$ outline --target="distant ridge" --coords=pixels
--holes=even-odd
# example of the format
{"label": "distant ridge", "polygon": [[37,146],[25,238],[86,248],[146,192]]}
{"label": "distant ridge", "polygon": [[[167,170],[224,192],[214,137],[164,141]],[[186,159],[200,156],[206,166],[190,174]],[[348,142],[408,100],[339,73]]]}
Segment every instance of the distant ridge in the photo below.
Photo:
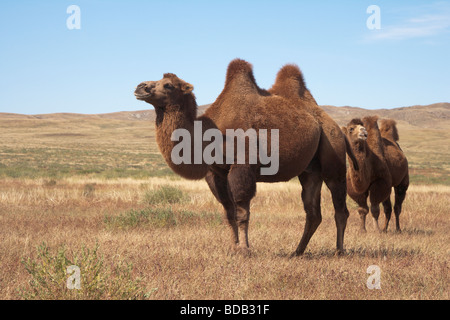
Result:
{"label": "distant ridge", "polygon": [[[340,125],[344,125],[349,122],[352,118],[361,117],[368,115],[378,115],[382,118],[391,118],[404,123],[422,128],[445,129],[450,129],[450,103],[437,103],[428,105],[419,105],[389,109],[373,109],[375,110],[346,106],[339,107],[327,105],[320,106]],[[132,111],[127,111],[99,114],[56,113],[48,114],[27,115],[11,113],[0,113],[0,120],[40,119],[49,120],[93,119],[106,119],[128,121],[155,121],[155,113],[153,109],[148,110]],[[203,114],[210,104],[199,106],[198,111],[199,115]]]}

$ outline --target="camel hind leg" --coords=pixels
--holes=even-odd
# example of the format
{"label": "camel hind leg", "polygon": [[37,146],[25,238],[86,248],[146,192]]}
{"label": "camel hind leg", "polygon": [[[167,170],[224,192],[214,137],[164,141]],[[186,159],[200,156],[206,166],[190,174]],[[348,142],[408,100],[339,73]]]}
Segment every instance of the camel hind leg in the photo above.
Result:
{"label": "camel hind leg", "polygon": [[396,230],[397,232],[401,232],[399,218],[402,208],[402,204],[406,196],[406,192],[409,186],[409,176],[406,176],[400,184],[396,187],[394,187],[395,197],[394,212],[396,219]]}
{"label": "camel hind leg", "polygon": [[299,244],[296,250],[291,256],[298,256],[303,254],[312,236],[320,224],[322,220],[320,203],[322,182],[323,182],[320,172],[317,170],[312,172],[304,172],[298,177],[302,186],[302,197],[305,213],[306,211],[306,221],[303,234]]}
{"label": "camel hind leg", "polygon": [[337,231],[337,239],[336,244],[337,254],[344,254],[344,235],[348,218],[349,216],[349,212],[346,203],[347,192],[345,175],[342,179],[325,180],[325,181],[331,193],[332,197],[333,204],[335,211],[335,220]]}

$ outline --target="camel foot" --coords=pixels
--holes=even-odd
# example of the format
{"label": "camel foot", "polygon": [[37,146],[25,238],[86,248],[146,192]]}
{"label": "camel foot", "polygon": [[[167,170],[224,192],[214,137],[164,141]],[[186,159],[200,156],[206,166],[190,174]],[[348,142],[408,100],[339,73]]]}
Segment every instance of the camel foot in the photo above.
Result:
{"label": "camel foot", "polygon": [[300,253],[296,251],[294,251],[289,257],[289,259],[297,258],[303,256],[303,253]]}

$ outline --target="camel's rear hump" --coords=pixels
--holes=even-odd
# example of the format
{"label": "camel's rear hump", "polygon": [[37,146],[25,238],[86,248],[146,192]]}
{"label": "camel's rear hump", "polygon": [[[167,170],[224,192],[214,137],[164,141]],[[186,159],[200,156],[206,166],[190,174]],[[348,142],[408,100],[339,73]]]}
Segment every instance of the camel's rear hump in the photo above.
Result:
{"label": "camel's rear hump", "polygon": [[396,125],[396,121],[392,119],[382,119],[380,122],[380,132],[382,137],[393,141],[399,141],[399,136],[398,131]]}
{"label": "camel's rear hump", "polygon": [[300,69],[297,65],[293,64],[287,64],[281,68],[277,74],[275,82],[269,92],[283,96],[288,97],[303,97],[307,89],[304,80],[303,75]]}
{"label": "camel's rear hump", "polygon": [[225,88],[239,75],[243,75],[246,80],[247,80],[256,86],[256,81],[253,74],[253,68],[251,64],[244,60],[238,58],[231,61],[228,66],[226,75]]}

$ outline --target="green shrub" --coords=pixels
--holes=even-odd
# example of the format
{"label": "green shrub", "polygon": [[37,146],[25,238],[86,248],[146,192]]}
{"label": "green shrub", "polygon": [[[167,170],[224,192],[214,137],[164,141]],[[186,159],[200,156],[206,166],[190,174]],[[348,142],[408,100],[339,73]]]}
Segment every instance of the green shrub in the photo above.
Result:
{"label": "green shrub", "polygon": [[[103,257],[98,255],[98,244],[94,249],[82,248],[81,252],[72,253],[69,258],[66,248],[64,246],[57,248],[56,253],[52,253],[45,243],[44,243],[37,248],[37,259],[25,258],[21,261],[27,271],[31,276],[28,287],[19,289],[19,294],[23,299],[30,300],[45,300],[49,299],[54,300],[91,299],[95,300],[102,299],[143,299],[148,297],[152,292],[145,293],[141,285],[140,279],[133,279],[131,273],[132,269],[132,265],[119,260],[115,266],[109,267],[105,265]],[[71,276],[68,269],[69,266],[75,266],[79,268],[80,282],[80,289],[69,288],[68,280]]]}
{"label": "green shrub", "polygon": [[95,183],[89,183],[85,184],[83,189],[82,196],[88,198],[93,197],[95,192]]}
{"label": "green shrub", "polygon": [[186,200],[187,198],[180,189],[170,186],[161,186],[154,190],[150,190],[145,193],[144,198],[144,203],[153,205],[158,204],[172,204],[179,203]]}

